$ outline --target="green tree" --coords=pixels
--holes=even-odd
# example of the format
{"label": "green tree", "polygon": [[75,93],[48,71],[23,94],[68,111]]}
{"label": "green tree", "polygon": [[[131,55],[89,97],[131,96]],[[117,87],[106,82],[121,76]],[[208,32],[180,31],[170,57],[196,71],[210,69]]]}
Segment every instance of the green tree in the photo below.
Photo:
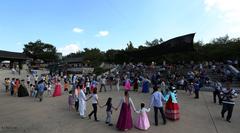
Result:
{"label": "green tree", "polygon": [[126,51],[130,51],[135,50],[135,49],[132,42],[130,40],[128,44],[127,42],[127,46]]}
{"label": "green tree", "polygon": [[119,50],[110,49],[106,51],[105,56],[105,61],[112,63],[115,62],[117,54],[121,51]]}
{"label": "green tree", "polygon": [[29,42],[29,43],[24,45],[23,52],[24,53],[28,56],[32,58],[33,58],[34,62],[36,59],[40,59],[43,60],[47,62],[52,62],[57,61],[58,58],[56,53],[56,49],[53,45],[46,43],[45,43],[40,40],[38,40],[34,42]]}
{"label": "green tree", "polygon": [[96,48],[91,49],[85,48],[84,49],[83,53],[82,51],[82,56],[84,60],[88,62],[90,65],[95,66],[99,66],[104,60],[104,52],[100,51],[100,49]]}
{"label": "green tree", "polygon": [[229,41],[229,37],[230,36],[226,35],[225,36],[213,39],[211,43],[214,44],[227,44],[230,40]]}
{"label": "green tree", "polygon": [[163,42],[163,39],[161,38],[159,39],[155,39],[152,41],[151,42],[147,41],[145,43],[146,46],[150,47],[154,46],[159,45]]}

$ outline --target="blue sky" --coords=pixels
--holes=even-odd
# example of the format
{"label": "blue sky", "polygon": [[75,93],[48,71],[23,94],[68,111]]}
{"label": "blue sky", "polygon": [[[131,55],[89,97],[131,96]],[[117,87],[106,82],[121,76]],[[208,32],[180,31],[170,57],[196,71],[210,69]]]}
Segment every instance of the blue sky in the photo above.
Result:
{"label": "blue sky", "polygon": [[194,32],[196,32],[195,41],[200,40],[204,42],[208,42],[212,39],[227,34],[231,37],[240,37],[240,9],[236,6],[240,4],[237,0],[154,0],[1,0],[0,7],[0,50],[18,51],[21,52],[25,44],[31,41],[35,41],[39,39],[45,42],[52,44],[61,52],[65,55],[83,48],[92,48],[96,47],[102,50],[113,49],[118,49],[125,48],[128,42],[132,41],[135,47],[143,45],[146,40],[150,41],[156,38],[163,38],[164,41],[174,37]]}

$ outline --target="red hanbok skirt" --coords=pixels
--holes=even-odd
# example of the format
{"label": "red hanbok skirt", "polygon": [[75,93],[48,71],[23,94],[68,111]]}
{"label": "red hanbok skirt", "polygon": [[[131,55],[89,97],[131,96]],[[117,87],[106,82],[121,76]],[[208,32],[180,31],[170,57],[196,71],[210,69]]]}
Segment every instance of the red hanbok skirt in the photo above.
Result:
{"label": "red hanbok skirt", "polygon": [[165,108],[165,112],[166,118],[170,119],[171,120],[179,120],[180,116],[179,109],[179,104],[177,103],[173,103],[171,98],[170,97],[166,104]]}

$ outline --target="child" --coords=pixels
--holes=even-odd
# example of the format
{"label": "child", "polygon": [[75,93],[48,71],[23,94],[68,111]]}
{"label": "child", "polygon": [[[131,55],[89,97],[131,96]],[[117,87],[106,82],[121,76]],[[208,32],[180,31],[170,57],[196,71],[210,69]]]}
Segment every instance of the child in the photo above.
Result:
{"label": "child", "polygon": [[68,102],[69,107],[69,111],[74,110],[74,96],[72,95],[72,91],[73,90],[69,91]]}
{"label": "child", "polygon": [[68,91],[69,85],[67,81],[65,79],[64,84],[64,91]]}
{"label": "child", "polygon": [[105,105],[99,107],[101,107],[102,108],[106,106],[107,106],[107,107],[106,111],[107,115],[105,123],[108,124],[110,125],[108,126],[113,126],[112,122],[111,124],[112,114],[112,108],[116,110],[118,109],[112,106],[112,99],[113,98],[109,97]]}
{"label": "child", "polygon": [[141,108],[138,112],[137,110],[136,113],[139,114],[137,119],[136,123],[135,127],[136,125],[136,128],[143,130],[147,130],[150,126],[150,125],[146,111],[147,112],[151,111],[150,110],[150,108],[146,109],[145,106],[145,104],[143,103],[141,103]]}
{"label": "child", "polygon": [[48,82],[47,87],[48,96],[52,96],[51,89],[52,91],[52,87],[50,82]]}

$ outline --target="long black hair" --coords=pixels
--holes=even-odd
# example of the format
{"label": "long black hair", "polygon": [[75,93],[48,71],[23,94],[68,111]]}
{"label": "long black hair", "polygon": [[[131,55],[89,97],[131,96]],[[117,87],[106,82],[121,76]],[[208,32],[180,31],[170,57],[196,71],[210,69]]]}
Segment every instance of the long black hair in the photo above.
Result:
{"label": "long black hair", "polygon": [[127,90],[124,92],[124,95],[129,97],[129,94]]}
{"label": "long black hair", "polygon": [[112,101],[112,99],[113,98],[109,97],[106,103],[106,105],[110,105]]}
{"label": "long black hair", "polygon": [[141,103],[141,108],[142,110],[145,106],[145,104],[143,103]]}

